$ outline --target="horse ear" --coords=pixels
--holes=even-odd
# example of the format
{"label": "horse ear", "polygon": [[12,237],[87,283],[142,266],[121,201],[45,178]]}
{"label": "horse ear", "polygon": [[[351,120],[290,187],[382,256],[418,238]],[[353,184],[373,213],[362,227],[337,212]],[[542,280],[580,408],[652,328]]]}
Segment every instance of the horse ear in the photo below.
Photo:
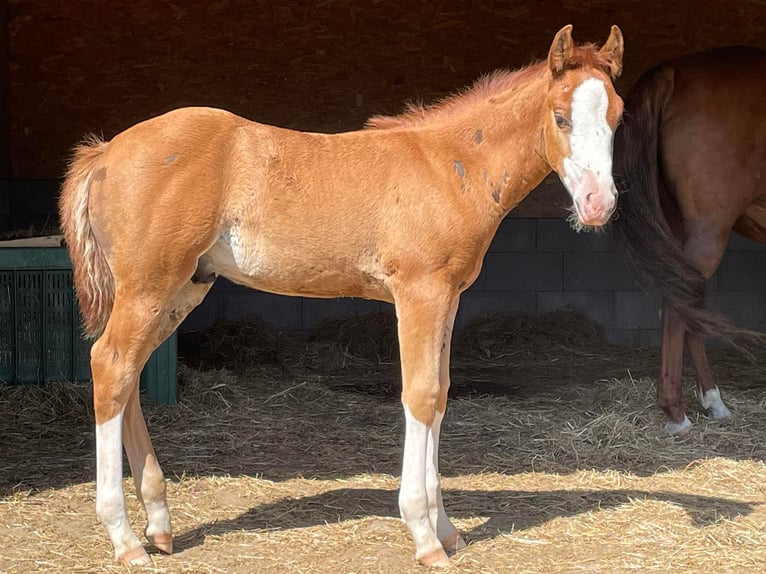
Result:
{"label": "horse ear", "polygon": [[548,56],[548,64],[553,76],[557,76],[565,70],[568,63],[574,52],[574,47],[571,33],[573,26],[569,24],[560,30],[554,37]]}
{"label": "horse ear", "polygon": [[621,74],[623,67],[622,63],[624,50],[624,44],[622,32],[618,26],[612,25],[609,38],[599,52],[608,63],[612,78],[616,78]]}

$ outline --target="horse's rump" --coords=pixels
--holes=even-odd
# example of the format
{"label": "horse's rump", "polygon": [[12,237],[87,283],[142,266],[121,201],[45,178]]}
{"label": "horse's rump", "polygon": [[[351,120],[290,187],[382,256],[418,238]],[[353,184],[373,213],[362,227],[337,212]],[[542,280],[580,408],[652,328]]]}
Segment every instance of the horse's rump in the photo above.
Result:
{"label": "horse's rump", "polygon": [[[753,68],[764,64],[761,51],[744,48],[727,48],[666,62],[644,73],[627,95],[624,122],[615,139],[615,175],[621,190],[617,214],[613,224],[614,233],[632,264],[656,285],[665,301],[678,311],[690,332],[703,336],[718,336],[727,339],[746,332],[733,326],[721,316],[703,308],[706,275],[691,263],[683,247],[685,214],[678,200],[694,202],[687,198],[677,198],[681,186],[676,184],[692,177],[703,179],[701,187],[710,187],[713,179],[726,179],[725,170],[699,151],[706,145],[708,154],[714,144],[704,139],[720,138],[728,144],[718,143],[721,153],[742,141],[741,135],[724,130],[722,123],[743,121],[726,119],[731,110],[718,108],[713,102],[736,101],[737,97],[726,92],[732,89],[726,78],[738,78],[740,88],[756,75]],[[708,176],[701,175],[701,166],[710,172]]]}

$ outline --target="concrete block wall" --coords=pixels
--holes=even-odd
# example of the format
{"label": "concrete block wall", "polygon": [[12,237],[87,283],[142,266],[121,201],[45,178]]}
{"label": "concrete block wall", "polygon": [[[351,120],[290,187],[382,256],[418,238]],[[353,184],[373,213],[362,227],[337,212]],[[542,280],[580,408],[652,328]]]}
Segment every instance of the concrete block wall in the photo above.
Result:
{"label": "concrete block wall", "polygon": [[[474,285],[463,294],[456,325],[459,330],[471,319],[495,312],[537,314],[569,307],[579,309],[603,327],[608,340],[631,345],[652,346],[659,343],[658,301],[656,295],[641,288],[608,231],[601,233],[575,233],[564,220],[556,218],[505,218],[487,253],[481,273]],[[194,311],[180,328],[189,331],[206,329],[217,320],[241,320],[256,316],[283,330],[307,330],[329,318],[392,309],[389,304],[357,299],[310,299],[280,296],[250,290],[219,279],[202,305]],[[727,251],[719,269],[707,286],[710,306],[724,313],[738,326],[766,331],[766,247],[732,233]],[[33,228],[39,230],[57,225],[56,198],[60,184],[59,180],[8,180],[0,178],[0,230]]]}
{"label": "concrete block wall", "polygon": [[[579,309],[602,326],[608,339],[614,342],[631,345],[652,346],[659,344],[658,299],[654,293],[642,289],[609,233],[575,233],[562,219],[525,219],[507,218],[502,224],[486,256],[482,272],[473,286],[463,294],[457,320],[457,330],[474,318],[497,312],[537,314],[564,308]],[[204,329],[218,319],[239,320],[257,316],[284,330],[310,330],[325,319],[375,311],[392,310],[389,304],[355,299],[314,299],[285,297],[253,291],[219,279],[205,301],[182,325],[183,330]],[[738,325],[766,331],[766,247],[733,235],[720,269],[709,283],[709,297],[711,306],[725,313]]]}

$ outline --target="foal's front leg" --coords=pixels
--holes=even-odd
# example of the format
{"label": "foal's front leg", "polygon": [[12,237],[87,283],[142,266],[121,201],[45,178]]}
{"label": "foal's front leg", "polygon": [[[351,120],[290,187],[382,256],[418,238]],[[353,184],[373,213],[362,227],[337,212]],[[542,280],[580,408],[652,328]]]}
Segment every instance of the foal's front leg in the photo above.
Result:
{"label": "foal's front leg", "polygon": [[442,351],[451,330],[450,318],[456,305],[456,297],[443,285],[419,284],[397,294],[396,301],[403,381],[402,399],[406,422],[402,476],[399,500],[401,515],[412,535],[416,548],[416,559],[424,565],[446,566],[450,563],[439,535],[455,538],[456,532],[444,513],[438,474],[438,450],[439,428],[444,412],[447,388],[442,389],[440,372]]}
{"label": "foal's front leg", "polygon": [[454,323],[459,300],[455,298],[445,326],[444,341],[441,349],[440,360],[440,388],[437,403],[435,417],[430,429],[430,435],[427,468],[427,491],[431,516],[431,522],[444,549],[449,553],[458,551],[466,546],[464,539],[448,518],[444,506],[439,477],[439,451],[440,429],[446,409],[448,391],[450,386],[450,359],[451,341]]}

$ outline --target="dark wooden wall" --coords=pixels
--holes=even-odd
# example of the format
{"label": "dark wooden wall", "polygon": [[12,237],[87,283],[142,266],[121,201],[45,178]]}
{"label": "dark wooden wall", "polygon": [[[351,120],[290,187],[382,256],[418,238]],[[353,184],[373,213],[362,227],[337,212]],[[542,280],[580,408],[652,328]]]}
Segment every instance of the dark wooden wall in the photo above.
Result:
{"label": "dark wooden wall", "polygon": [[[336,131],[359,128],[370,114],[398,112],[408,99],[431,101],[469,84],[480,75],[501,67],[515,68],[546,55],[553,34],[564,24],[573,23],[576,40],[604,42],[612,23],[622,26],[626,41],[625,74],[618,87],[622,89],[654,62],[685,52],[729,43],[749,43],[766,47],[766,2],[760,0],[734,2],[677,0],[658,2],[630,0],[550,0],[543,2],[428,0],[389,2],[338,0],[310,1],[193,0],[178,2],[151,0],[60,0],[54,1],[0,0],[0,179],[54,181],[62,176],[70,148],[90,131],[108,138],[137,122],[180,105],[222,106],[252,119],[303,130]],[[525,201],[515,215],[558,216],[565,212],[555,207],[558,185]],[[16,207],[47,201],[51,186],[14,186]]]}
{"label": "dark wooden wall", "polygon": [[0,178],[9,178],[11,174],[11,144],[10,113],[10,60],[9,56],[10,44],[8,20],[8,7],[7,2],[0,2]]}

